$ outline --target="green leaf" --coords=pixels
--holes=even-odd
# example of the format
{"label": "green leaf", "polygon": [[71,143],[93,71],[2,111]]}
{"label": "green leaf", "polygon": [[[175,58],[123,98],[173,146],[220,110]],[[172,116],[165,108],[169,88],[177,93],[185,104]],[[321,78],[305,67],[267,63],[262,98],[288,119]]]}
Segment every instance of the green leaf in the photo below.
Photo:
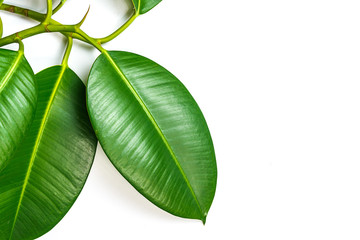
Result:
{"label": "green leaf", "polygon": [[62,218],[70,208],[79,194],[85,182],[92,164],[96,148],[96,137],[92,129],[86,110],[86,91],[84,85],[74,72],[66,67],[55,66],[36,74],[39,92],[37,109],[34,120],[22,145],[16,152],[14,158],[0,174],[0,239],[34,239],[42,235],[54,227]]}
{"label": "green leaf", "polygon": [[104,52],[96,60],[91,70],[88,82],[87,95],[87,101],[90,118],[100,143],[108,157],[121,174],[142,194],[159,207],[177,216],[205,220],[215,193],[217,174],[215,156],[211,137],[205,120],[197,104],[190,94],[180,81],[165,69],[147,58],[127,52]]}
{"label": "green leaf", "polygon": [[140,14],[143,14],[147,12],[153,8],[162,1],[160,0],[132,0],[136,11]]}
{"label": "green leaf", "polygon": [[35,79],[34,74],[22,51],[17,52],[4,49],[0,49],[0,144],[0,170],[2,170],[22,140],[26,131],[28,128],[35,112],[37,95]]}

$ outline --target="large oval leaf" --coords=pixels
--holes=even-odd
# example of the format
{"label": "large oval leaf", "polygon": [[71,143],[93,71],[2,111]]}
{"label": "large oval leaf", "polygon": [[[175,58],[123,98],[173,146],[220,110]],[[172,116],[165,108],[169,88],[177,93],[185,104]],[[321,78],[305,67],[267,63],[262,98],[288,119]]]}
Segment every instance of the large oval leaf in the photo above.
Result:
{"label": "large oval leaf", "polygon": [[22,140],[35,112],[37,94],[34,74],[29,64],[25,58],[22,51],[17,52],[5,49],[1,49],[0,52],[0,170],[4,167],[6,163],[13,154],[16,148]]}
{"label": "large oval leaf", "polygon": [[141,56],[125,52],[105,52],[98,57],[93,66],[90,73],[87,90],[87,101],[90,118],[98,138],[105,152],[114,165],[135,188],[147,198],[161,208],[175,215],[188,218],[200,219],[204,221],[213,199],[215,191],[217,174],[215,157],[211,137],[204,118],[198,106],[190,94],[177,78],[162,67],[150,60]]}
{"label": "large oval leaf", "polygon": [[136,11],[140,14],[143,14],[147,12],[153,8],[162,1],[160,0],[132,0]]}
{"label": "large oval leaf", "polygon": [[40,72],[36,76],[39,92],[37,109],[34,120],[22,145],[16,152],[14,157],[0,175],[0,239],[35,239],[48,231],[57,224],[70,208],[81,191],[87,177],[93,161],[97,141],[89,120],[86,109],[85,87],[76,74],[66,67],[56,66]]}

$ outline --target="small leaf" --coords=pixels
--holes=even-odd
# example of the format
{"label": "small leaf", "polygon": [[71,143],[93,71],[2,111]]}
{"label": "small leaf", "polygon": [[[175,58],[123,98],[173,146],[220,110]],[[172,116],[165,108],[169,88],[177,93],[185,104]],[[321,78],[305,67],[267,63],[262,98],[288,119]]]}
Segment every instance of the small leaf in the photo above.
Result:
{"label": "small leaf", "polygon": [[24,141],[7,166],[0,174],[0,239],[35,239],[52,229],[63,217],[70,208],[78,196],[85,182],[92,164],[96,148],[97,141],[92,129],[86,110],[85,86],[73,71],[65,67],[55,66],[36,74],[39,92],[37,108],[34,120]]}
{"label": "small leaf", "polygon": [[147,12],[153,8],[162,1],[160,0],[132,0],[136,11],[140,14],[143,14]]}
{"label": "small leaf", "polygon": [[87,101],[90,118],[100,143],[110,160],[123,176],[143,195],[159,207],[175,215],[188,218],[200,219],[204,221],[213,199],[216,186],[217,173],[215,157],[212,141],[206,122],[198,106],[190,94],[180,81],[165,69],[147,58],[127,52],[104,52],[96,60],[91,70],[88,82],[87,95]]}
{"label": "small leaf", "polygon": [[37,95],[35,79],[34,74],[29,64],[25,58],[22,51],[17,52],[4,49],[0,49],[0,144],[0,170],[2,170],[22,140],[26,131],[28,128],[35,112]]}

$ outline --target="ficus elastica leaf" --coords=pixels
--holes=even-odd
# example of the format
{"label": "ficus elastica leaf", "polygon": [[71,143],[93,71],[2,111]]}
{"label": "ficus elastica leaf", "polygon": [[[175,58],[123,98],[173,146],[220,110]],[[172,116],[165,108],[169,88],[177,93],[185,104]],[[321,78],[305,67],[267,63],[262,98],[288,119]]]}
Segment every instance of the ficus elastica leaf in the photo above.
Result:
{"label": "ficus elastica leaf", "polygon": [[0,239],[34,239],[42,235],[54,227],[68,211],[78,196],[83,187],[91,167],[95,153],[97,140],[92,129],[86,109],[85,98],[85,86],[73,71],[65,66],[55,66],[38,73],[36,77],[39,92],[35,117],[25,138],[6,168],[0,174]]}
{"label": "ficus elastica leaf", "polygon": [[175,215],[187,218],[199,219],[205,222],[206,217],[214,196],[216,186],[217,172],[214,150],[211,137],[203,115],[195,101],[183,84],[172,74],[156,63],[144,57],[129,52],[104,52],[98,57],[93,66],[90,73],[87,90],[87,102],[90,118],[100,143],[110,160],[122,175],[143,195],[159,207]]}

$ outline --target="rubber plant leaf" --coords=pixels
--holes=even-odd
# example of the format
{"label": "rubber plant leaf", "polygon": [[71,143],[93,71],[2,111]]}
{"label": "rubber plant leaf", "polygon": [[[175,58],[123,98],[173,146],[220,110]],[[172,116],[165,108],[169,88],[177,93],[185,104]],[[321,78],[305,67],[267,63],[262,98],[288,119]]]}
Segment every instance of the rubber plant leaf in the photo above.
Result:
{"label": "rubber plant leaf", "polygon": [[21,142],[27,129],[29,127],[35,112],[37,95],[36,83],[33,71],[24,56],[23,50],[15,51],[0,49],[0,172],[4,167],[13,154],[15,150]]}
{"label": "rubber plant leaf", "polygon": [[132,0],[135,8],[136,12],[138,12],[138,14],[143,14],[147,12],[153,8],[162,1],[160,0]]}
{"label": "rubber plant leaf", "polygon": [[109,159],[122,175],[143,195],[156,205],[168,212],[181,217],[205,220],[214,196],[217,178],[217,170],[214,150],[211,137],[203,115],[195,101],[183,84],[172,74],[156,63],[144,57],[132,53],[115,51],[102,53],[96,60],[90,72],[87,90],[87,103],[90,119],[97,135],[98,139]]}
{"label": "rubber plant leaf", "polygon": [[66,67],[56,66],[47,69],[37,74],[36,78],[38,85],[38,101],[34,120],[24,141],[7,166],[0,174],[0,239],[34,239],[49,231],[60,221],[70,208],[78,196],[86,180],[94,158],[97,142],[96,137],[92,129],[86,109],[85,86],[73,71]]}

